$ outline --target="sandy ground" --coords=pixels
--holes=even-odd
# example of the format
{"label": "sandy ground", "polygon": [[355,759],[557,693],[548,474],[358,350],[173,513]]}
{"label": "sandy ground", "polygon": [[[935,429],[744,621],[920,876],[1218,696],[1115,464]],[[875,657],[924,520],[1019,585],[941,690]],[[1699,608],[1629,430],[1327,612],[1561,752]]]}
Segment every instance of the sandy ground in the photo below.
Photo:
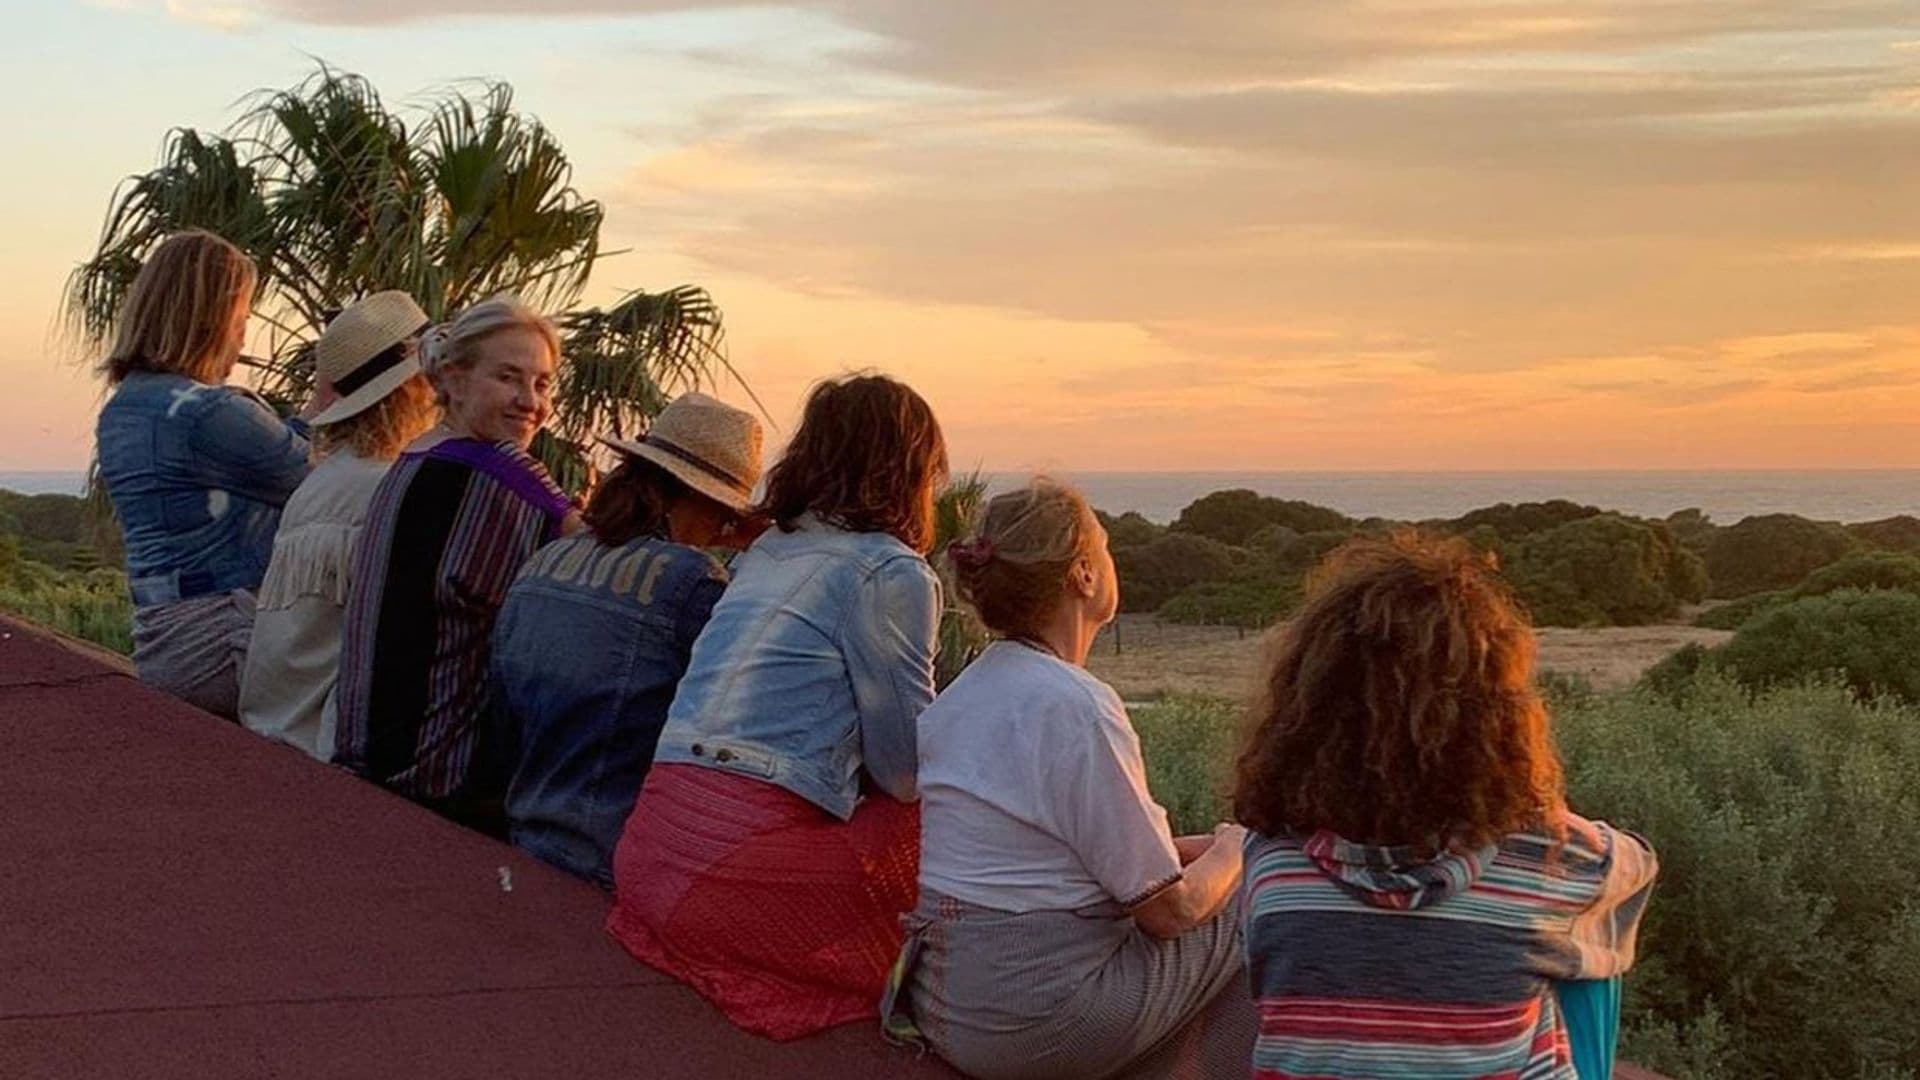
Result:
{"label": "sandy ground", "polygon": [[[1176,692],[1197,692],[1238,698],[1248,696],[1264,644],[1263,635],[1216,627],[1192,627],[1157,622],[1152,615],[1126,615],[1101,635],[1088,662],[1089,668],[1131,702]],[[1731,633],[1681,624],[1599,629],[1540,629],[1540,665],[1542,670],[1584,677],[1597,689],[1612,689],[1630,684],[1646,669],[1690,642],[1711,646],[1727,641]]]}

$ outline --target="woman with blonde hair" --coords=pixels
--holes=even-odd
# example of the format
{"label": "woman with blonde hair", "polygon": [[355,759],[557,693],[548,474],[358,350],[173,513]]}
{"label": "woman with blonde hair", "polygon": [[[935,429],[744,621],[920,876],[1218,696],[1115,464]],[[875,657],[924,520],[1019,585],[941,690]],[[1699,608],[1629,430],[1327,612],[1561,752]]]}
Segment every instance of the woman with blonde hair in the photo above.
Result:
{"label": "woman with blonde hair", "polygon": [[352,552],[375,491],[399,452],[435,421],[434,395],[418,360],[418,340],[430,320],[404,291],[383,291],[367,297],[338,314],[313,347],[317,381],[338,399],[312,420],[321,460],[287,503],[261,592],[240,695],[240,717],[246,727],[324,761],[331,760],[337,715],[335,687],[339,659],[341,622],[349,590]]}
{"label": "woman with blonde hair", "polygon": [[742,1028],[776,1038],[796,1038],[828,1026],[874,1016],[887,968],[900,940],[899,915],[913,904],[917,843],[915,722],[932,695],[939,598],[937,578],[923,556],[932,543],[934,493],[946,474],[946,447],[933,411],[909,386],[880,375],[858,375],[823,383],[810,394],[799,428],[771,473],[761,507],[773,523],[733,564],[731,581],[697,640],[667,716],[650,771],[616,848],[613,869],[617,900],[607,928],[635,957],[688,983]]}
{"label": "woman with blonde hair", "polygon": [[[250,391],[226,384],[243,346],[256,280],[255,265],[238,247],[210,233],[191,229],[166,237],[144,262],[118,313],[114,344],[99,368],[112,390],[95,427],[99,473],[124,533],[128,584],[133,604],[133,661],[142,681],[218,715],[233,720],[258,588],[266,572],[283,506],[308,473],[309,442],[304,421],[284,420]],[[327,404],[317,395],[308,412]]]}
{"label": "woman with blonde hair", "polygon": [[491,720],[488,674],[491,631],[509,586],[522,565],[539,547],[580,525],[569,501],[526,449],[550,413],[560,343],[552,323],[513,298],[499,297],[476,305],[425,334],[421,362],[443,409],[442,422],[404,450],[376,488],[355,552],[341,640],[334,761],[461,824],[504,837],[503,797],[516,755],[515,738]]}
{"label": "woman with blonde hair", "polygon": [[1535,635],[1488,560],[1460,540],[1407,535],[1352,541],[1329,556],[1310,582],[1305,606],[1282,633],[1237,769],[1234,813],[1248,828],[1247,955],[1263,1025],[1252,1059],[1255,1077],[1534,1077],[1572,1080],[1577,1075],[1555,983],[1616,977],[1633,963],[1636,932],[1658,865],[1641,838],[1568,811],[1546,710],[1534,686]]}
{"label": "woman with blonde hair", "polygon": [[949,548],[960,592],[998,639],[939,696],[921,717],[919,761],[922,821],[919,901],[883,1007],[890,1037],[925,1041],[962,1072],[984,1078],[1228,1075],[1243,1071],[1257,1025],[1243,987],[1238,914],[1232,901],[1241,876],[1241,828],[1223,823],[1206,836],[1176,837],[1148,788],[1138,739],[1115,692],[1083,667],[1096,633],[1118,610],[1118,583],[1104,530],[1082,496],[1061,484],[1043,479],[990,500],[976,535]]}

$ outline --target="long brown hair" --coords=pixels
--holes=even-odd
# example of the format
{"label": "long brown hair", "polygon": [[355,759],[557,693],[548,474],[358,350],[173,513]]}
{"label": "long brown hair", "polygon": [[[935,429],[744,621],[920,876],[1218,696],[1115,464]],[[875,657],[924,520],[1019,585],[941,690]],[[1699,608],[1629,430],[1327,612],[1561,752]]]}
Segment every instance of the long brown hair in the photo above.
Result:
{"label": "long brown hair", "polygon": [[195,229],[172,233],[152,251],[142,265],[118,311],[113,345],[98,370],[115,386],[135,371],[182,374],[204,384],[220,384],[226,377],[221,353],[237,306],[251,303],[257,277],[254,262],[235,245],[212,233]]}
{"label": "long brown hair", "polygon": [[899,381],[877,374],[859,374],[820,383],[808,397],[798,431],[768,475],[762,509],[784,530],[792,530],[800,517],[810,512],[829,524],[851,531],[889,533],[923,555],[931,548],[934,534],[934,491],[946,479],[947,459],[943,435],[931,408],[917,393]]}
{"label": "long brown hair", "polygon": [[1561,765],[1550,737],[1545,706],[1533,686],[1536,640],[1527,619],[1489,561],[1460,540],[1409,533],[1353,541],[1329,555],[1310,584],[1306,605],[1280,637],[1265,680],[1264,694],[1237,762],[1234,813],[1243,824],[1262,833],[1332,831],[1354,843],[1411,845],[1424,853],[1485,845],[1511,832],[1543,826],[1558,832],[1565,811]]}

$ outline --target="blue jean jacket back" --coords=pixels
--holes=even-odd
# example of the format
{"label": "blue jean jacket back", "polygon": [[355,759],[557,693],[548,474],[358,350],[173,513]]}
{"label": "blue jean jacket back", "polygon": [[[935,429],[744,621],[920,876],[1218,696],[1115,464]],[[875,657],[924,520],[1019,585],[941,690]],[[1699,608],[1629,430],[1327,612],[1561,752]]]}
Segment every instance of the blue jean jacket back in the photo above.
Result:
{"label": "blue jean jacket back", "polygon": [[654,759],[725,769],[782,786],[843,820],[850,817],[860,796],[863,772],[879,789],[904,802],[917,798],[917,718],[933,697],[933,662],[940,606],[939,581],[925,559],[888,534],[848,532],[804,518],[794,531],[771,530],[733,562],[733,580],[696,644]]}
{"label": "blue jean jacket back", "polygon": [[180,375],[135,372],[120,384],[101,411],[96,428],[99,471],[124,533],[129,586],[135,606],[158,605],[231,589],[257,589],[264,577],[283,505],[308,473],[309,442],[303,422],[283,420],[256,397],[241,388],[200,384]]}
{"label": "blue jean jacket back", "polygon": [[726,572],[703,551],[657,539],[641,538],[615,548],[583,533],[547,544],[531,558],[509,590],[494,630],[490,662],[496,702],[519,733],[519,761],[505,800],[514,843],[550,863],[611,888],[612,853],[653,759],[655,745],[693,645],[725,585]]}

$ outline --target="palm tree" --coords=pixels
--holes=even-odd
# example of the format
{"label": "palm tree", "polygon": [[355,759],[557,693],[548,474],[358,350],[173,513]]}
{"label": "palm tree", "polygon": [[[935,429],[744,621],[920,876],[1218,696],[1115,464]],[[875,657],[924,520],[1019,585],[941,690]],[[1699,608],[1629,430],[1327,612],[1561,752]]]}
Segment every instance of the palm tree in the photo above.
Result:
{"label": "palm tree", "polygon": [[535,446],[562,484],[577,490],[587,481],[589,433],[640,429],[676,391],[697,387],[727,367],[720,311],[703,289],[684,285],[661,292],[632,292],[610,309],[571,310],[598,258],[603,208],[571,187],[571,165],[551,131],[515,109],[511,86],[496,82],[449,88],[404,116],[388,109],[367,79],[324,66],[288,90],[259,92],[241,118],[222,136],[180,128],[168,135],[158,167],[130,178],[115,191],[96,250],[68,279],[65,308],[74,327],[96,347],[109,337],[121,302],[148,251],[169,233],[186,228],[207,228],[249,252],[261,270],[254,314],[269,327],[267,356],[245,360],[262,395],[285,406],[304,398],[312,386],[311,344],[335,311],[367,293],[390,288],[406,289],[436,320],[496,293],[511,292],[556,316],[565,337],[553,428]]}
{"label": "palm tree", "polygon": [[933,560],[942,580],[944,603],[939,626],[939,642],[935,666],[936,687],[944,688],[979,655],[989,639],[987,632],[976,616],[959,601],[952,573],[952,564],[945,554],[949,543],[967,537],[975,527],[986,495],[987,481],[977,472],[952,477],[937,499],[934,555]]}

